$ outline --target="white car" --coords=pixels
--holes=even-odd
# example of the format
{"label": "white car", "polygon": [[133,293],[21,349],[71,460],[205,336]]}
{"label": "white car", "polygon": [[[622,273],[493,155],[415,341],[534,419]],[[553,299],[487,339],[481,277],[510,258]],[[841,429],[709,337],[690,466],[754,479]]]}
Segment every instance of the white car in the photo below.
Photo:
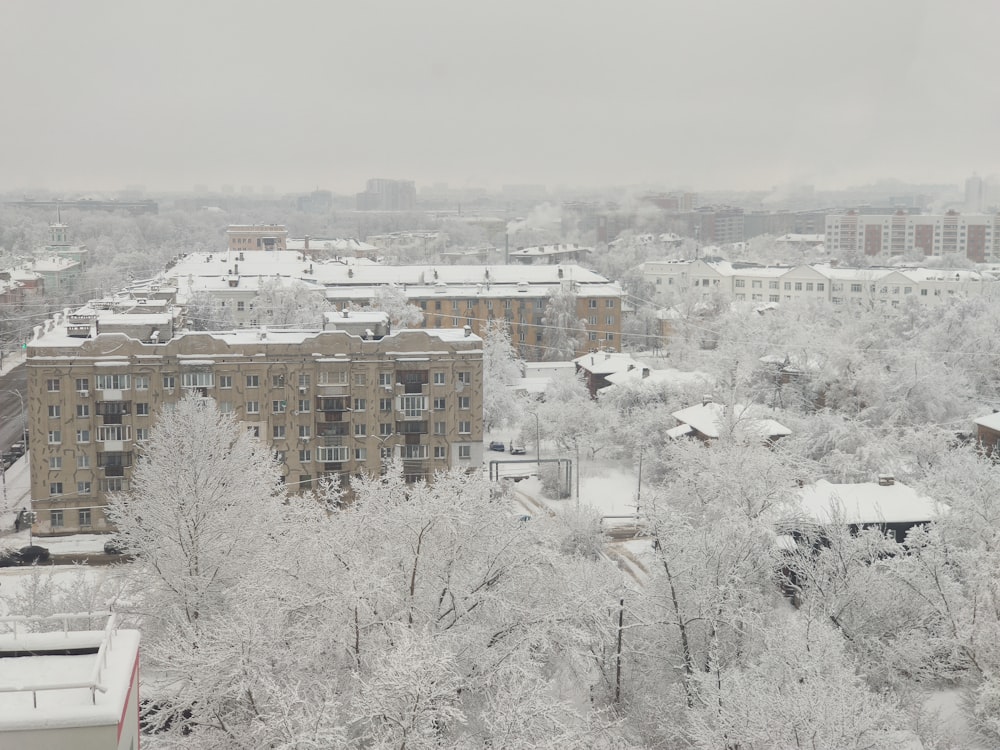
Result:
{"label": "white car", "polygon": [[523,455],[527,452],[524,444],[520,442],[516,441],[511,441],[509,449],[510,454],[515,455]]}

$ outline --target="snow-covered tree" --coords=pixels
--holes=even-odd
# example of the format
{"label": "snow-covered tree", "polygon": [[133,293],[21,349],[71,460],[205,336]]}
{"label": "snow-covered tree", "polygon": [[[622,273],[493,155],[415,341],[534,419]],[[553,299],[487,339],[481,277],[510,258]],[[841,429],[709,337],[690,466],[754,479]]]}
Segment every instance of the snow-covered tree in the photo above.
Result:
{"label": "snow-covered tree", "polygon": [[203,628],[229,613],[228,595],[259,553],[264,530],[273,524],[281,496],[278,468],[269,449],[228,414],[221,413],[213,402],[191,395],[179,401],[174,410],[161,413],[137,462],[128,492],[113,496],[106,512],[117,528],[119,541],[126,552],[137,557],[133,578],[142,597],[140,609],[144,631],[149,639],[145,650],[147,662],[169,671],[179,648],[197,648]]}
{"label": "snow-covered tree", "polygon": [[542,358],[549,361],[568,360],[574,358],[584,345],[586,338],[586,321],[578,316],[577,309],[577,294],[569,288],[560,288],[550,292],[542,318],[544,327],[542,341]]}
{"label": "snow-covered tree", "polygon": [[505,320],[493,319],[488,322],[484,337],[483,364],[483,399],[484,425],[487,430],[505,423],[518,421],[522,406],[521,402],[509,387],[517,383],[521,375],[522,363],[511,343],[510,329]]}
{"label": "snow-covered tree", "polygon": [[261,280],[258,292],[253,302],[255,318],[260,326],[322,328],[324,320],[324,313],[331,310],[325,298],[322,287],[317,287],[303,282],[275,277]]}
{"label": "snow-covered tree", "polygon": [[405,328],[419,325],[424,316],[422,310],[417,306],[409,302],[405,292],[395,285],[384,285],[376,288],[369,305],[363,309],[384,312],[389,315],[392,326],[399,328]]}

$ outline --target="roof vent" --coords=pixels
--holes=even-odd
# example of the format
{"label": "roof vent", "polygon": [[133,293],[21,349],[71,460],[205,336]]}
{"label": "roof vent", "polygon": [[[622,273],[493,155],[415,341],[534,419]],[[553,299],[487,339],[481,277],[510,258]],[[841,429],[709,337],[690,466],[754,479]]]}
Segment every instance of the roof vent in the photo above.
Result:
{"label": "roof vent", "polygon": [[895,480],[894,475],[890,474],[878,474],[878,482],[879,486],[890,486],[894,485]]}

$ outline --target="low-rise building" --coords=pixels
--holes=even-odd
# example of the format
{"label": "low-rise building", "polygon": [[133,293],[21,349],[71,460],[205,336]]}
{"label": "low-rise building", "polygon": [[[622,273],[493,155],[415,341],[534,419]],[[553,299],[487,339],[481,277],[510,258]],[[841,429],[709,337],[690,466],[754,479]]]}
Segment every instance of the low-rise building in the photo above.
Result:
{"label": "low-rise building", "polygon": [[706,397],[702,402],[678,411],[672,414],[679,424],[667,432],[671,438],[694,437],[704,441],[718,439],[722,434],[727,433],[756,437],[767,443],[772,443],[785,436],[791,434],[791,430],[769,416],[763,408],[753,404],[742,405],[738,404],[730,408],[726,405],[717,403]]}
{"label": "low-rise building", "polygon": [[22,750],[48,750],[52,748],[72,748],[76,750],[133,750],[139,746],[139,631],[119,628],[114,613],[64,613],[47,617],[0,616],[0,747]]}

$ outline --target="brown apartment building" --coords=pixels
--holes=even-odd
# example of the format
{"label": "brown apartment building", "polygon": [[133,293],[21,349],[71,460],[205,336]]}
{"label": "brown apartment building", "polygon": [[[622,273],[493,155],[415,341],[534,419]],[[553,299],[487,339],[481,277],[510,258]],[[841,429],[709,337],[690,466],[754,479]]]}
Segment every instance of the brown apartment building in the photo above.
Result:
{"label": "brown apartment building", "polygon": [[138,452],[160,414],[189,393],[212,399],[275,449],[288,488],[307,491],[322,475],[378,471],[387,457],[400,457],[408,480],[422,479],[449,467],[479,468],[482,460],[482,341],[466,329],[404,330],[371,340],[342,331],[272,331],[253,329],[225,332],[164,334],[167,328],[150,321],[149,333],[101,333],[78,316],[60,316],[38,332],[28,349],[28,409],[33,508],[38,514],[35,532],[40,535],[111,530],[102,512],[110,492],[127,490]]}
{"label": "brown apartment building", "polygon": [[471,327],[475,334],[482,335],[490,319],[503,318],[509,322],[513,341],[522,357],[529,360],[543,359],[547,307],[552,293],[563,289],[575,294],[577,318],[585,322],[585,338],[576,355],[599,349],[615,351],[621,349],[622,295],[621,285],[576,264],[544,265],[429,265],[389,266],[356,259],[323,261],[299,252],[246,252],[215,253],[192,253],[170,268],[167,275],[179,287],[178,300],[182,305],[195,294],[210,295],[227,305],[236,326],[256,327],[255,302],[262,280],[299,281],[325,297],[333,308],[368,305],[380,287],[392,286],[425,312],[422,327],[427,329]]}

